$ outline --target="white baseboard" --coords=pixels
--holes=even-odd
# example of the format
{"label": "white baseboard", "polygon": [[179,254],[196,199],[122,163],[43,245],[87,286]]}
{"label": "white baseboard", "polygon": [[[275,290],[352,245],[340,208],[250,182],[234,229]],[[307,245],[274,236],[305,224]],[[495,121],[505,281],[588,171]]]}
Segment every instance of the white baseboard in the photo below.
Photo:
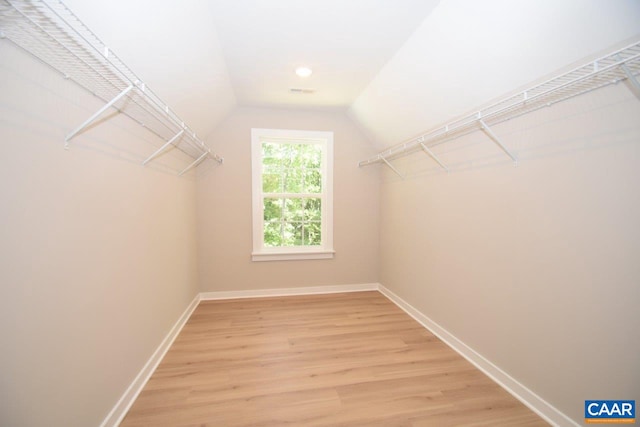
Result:
{"label": "white baseboard", "polygon": [[200,295],[197,295],[180,317],[160,344],[156,350],[107,416],[99,427],[116,427],[121,423],[128,411],[167,352],[200,301]]}
{"label": "white baseboard", "polygon": [[537,414],[554,426],[565,426],[580,427],[577,423],[505,372],[485,358],[445,329],[405,301],[397,295],[382,285],[379,285],[379,291],[441,340],[462,356]]}
{"label": "white baseboard", "polygon": [[368,291],[377,291],[379,287],[379,283],[369,283],[365,284],[335,285],[310,287],[284,288],[234,291],[225,291],[203,292],[200,294],[201,300],[215,300],[230,299],[285,296],[304,295],[338,293]]}

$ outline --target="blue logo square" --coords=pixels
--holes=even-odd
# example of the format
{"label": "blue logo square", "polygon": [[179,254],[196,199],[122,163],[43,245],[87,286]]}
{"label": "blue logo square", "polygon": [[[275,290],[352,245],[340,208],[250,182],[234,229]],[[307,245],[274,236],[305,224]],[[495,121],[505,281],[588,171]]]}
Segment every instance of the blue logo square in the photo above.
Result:
{"label": "blue logo square", "polygon": [[585,423],[601,423],[605,422],[612,423],[631,423],[635,422],[635,400],[585,400]]}

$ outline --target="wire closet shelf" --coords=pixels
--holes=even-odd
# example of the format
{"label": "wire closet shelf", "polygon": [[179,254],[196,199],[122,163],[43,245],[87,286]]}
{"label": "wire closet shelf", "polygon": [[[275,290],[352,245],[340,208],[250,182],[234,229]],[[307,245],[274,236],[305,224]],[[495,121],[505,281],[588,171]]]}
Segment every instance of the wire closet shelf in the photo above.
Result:
{"label": "wire closet shelf", "polygon": [[223,159],[212,151],[184,122],[168,105],[164,102],[74,14],[59,0],[0,0],[0,38],[6,38],[39,60],[79,85],[106,103],[103,107],[66,136],[65,147],[69,145],[70,140],[96,121],[106,111],[113,108],[129,117],[163,140],[164,144],[144,161],[144,165],[168,150],[171,146],[178,149],[194,160],[178,174],[183,174],[208,158],[212,158],[222,164]]}
{"label": "wire closet shelf", "polygon": [[482,130],[492,140],[517,164],[517,159],[500,140],[490,127],[500,123],[571,98],[627,79],[640,92],[638,77],[640,73],[640,40],[621,49],[616,50],[564,73],[501,100],[418,136],[393,146],[365,160],[359,162],[360,167],[383,162],[402,178],[402,174],[396,169],[390,161],[417,151],[422,150],[448,172],[448,167],[430,150],[434,146],[448,142],[477,130]]}

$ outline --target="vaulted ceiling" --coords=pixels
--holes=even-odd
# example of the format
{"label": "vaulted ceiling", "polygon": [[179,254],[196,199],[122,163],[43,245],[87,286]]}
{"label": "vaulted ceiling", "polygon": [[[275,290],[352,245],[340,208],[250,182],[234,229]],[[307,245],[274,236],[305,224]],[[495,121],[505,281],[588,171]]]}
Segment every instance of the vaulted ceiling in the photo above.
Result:
{"label": "vaulted ceiling", "polygon": [[[311,1],[289,0],[238,0],[212,2],[214,22],[238,103],[242,105],[277,107],[316,107],[346,109],[401,46],[437,4],[438,0],[333,0]],[[299,77],[293,72],[297,66],[308,66],[314,73],[306,78]],[[291,88],[307,89],[314,93],[289,92]]]}
{"label": "vaulted ceiling", "polygon": [[[640,37],[640,1],[564,0],[441,0],[63,0],[67,5],[200,135],[206,136],[237,105],[276,108],[301,108],[347,112],[378,146],[388,145],[429,128],[566,65],[628,39]],[[309,78],[298,77],[293,71],[299,66],[309,66],[314,72]],[[314,93],[291,93],[290,88],[307,89]]]}

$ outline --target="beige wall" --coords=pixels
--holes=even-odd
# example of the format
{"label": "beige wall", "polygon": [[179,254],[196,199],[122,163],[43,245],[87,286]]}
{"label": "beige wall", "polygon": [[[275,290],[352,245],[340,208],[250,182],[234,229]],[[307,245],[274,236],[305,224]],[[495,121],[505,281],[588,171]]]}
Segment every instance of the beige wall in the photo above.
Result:
{"label": "beige wall", "polygon": [[494,131],[521,158],[518,168],[481,132],[434,149],[453,170],[449,176],[423,153],[417,153],[395,163],[409,177],[401,182],[386,167],[381,192],[381,282],[437,323],[582,425],[584,399],[640,399],[640,310],[640,190],[640,103],[622,83],[495,127]]}
{"label": "beige wall", "polygon": [[67,152],[63,148],[64,135],[101,106],[98,101],[5,42],[0,48],[0,224],[0,426],[94,426],[99,425],[197,293],[195,223],[195,183],[193,178],[177,178],[162,165],[182,160],[168,155],[152,168],[140,167],[142,156],[153,151],[154,143],[147,132],[124,117],[116,117],[78,137]]}
{"label": "beige wall", "polygon": [[[265,289],[289,287],[368,283],[378,281],[378,198],[379,190],[378,171],[373,169],[358,169],[357,161],[373,153],[367,142],[343,114],[252,108],[238,108],[207,138],[212,147],[225,156],[225,164],[221,167],[206,165],[199,169],[198,192],[198,217],[199,271],[202,291]],[[252,241],[251,196],[251,128],[269,128],[334,131],[334,236],[335,258],[331,260],[251,262]]]}

